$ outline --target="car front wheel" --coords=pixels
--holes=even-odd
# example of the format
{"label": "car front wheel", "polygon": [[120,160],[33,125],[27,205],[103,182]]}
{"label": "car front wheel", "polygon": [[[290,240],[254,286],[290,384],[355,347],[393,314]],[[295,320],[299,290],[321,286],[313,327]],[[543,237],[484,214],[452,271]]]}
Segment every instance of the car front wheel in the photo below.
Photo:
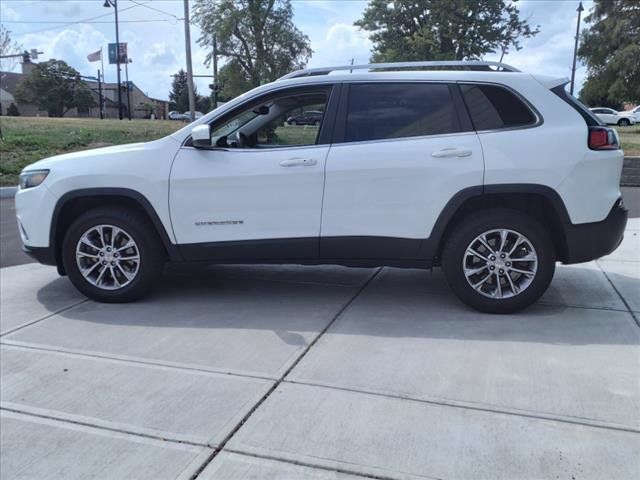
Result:
{"label": "car front wheel", "polygon": [[114,303],[134,301],[147,294],[161,275],[165,260],[163,249],[151,224],[143,215],[114,207],[105,207],[91,210],[80,216],[69,228],[65,236],[62,248],[64,267],[71,281],[79,291],[90,298],[102,302]]}
{"label": "car front wheel", "polygon": [[625,118],[618,120],[618,125],[621,126],[628,126],[630,125],[630,121],[627,119],[623,119]]}
{"label": "car front wheel", "polygon": [[551,282],[555,269],[555,256],[553,244],[546,230],[536,220],[522,212],[505,209],[496,209],[477,214],[462,221],[448,238],[442,253],[442,264],[446,279],[453,291],[464,303],[480,311],[490,313],[509,313],[527,307],[542,296]]}

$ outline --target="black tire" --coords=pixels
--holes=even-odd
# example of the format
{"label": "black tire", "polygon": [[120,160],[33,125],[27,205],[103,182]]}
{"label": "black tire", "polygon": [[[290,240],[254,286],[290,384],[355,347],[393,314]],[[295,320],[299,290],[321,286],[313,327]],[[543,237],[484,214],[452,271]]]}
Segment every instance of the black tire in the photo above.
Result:
{"label": "black tire", "polygon": [[318,126],[320,125],[320,121],[319,120],[315,120],[313,123],[314,126]]}
{"label": "black tire", "polygon": [[630,125],[630,121],[627,119],[623,118],[618,121],[618,126],[625,126],[625,127]]}
{"label": "black tire", "polygon": [[292,126],[297,126],[298,124],[299,123],[295,120],[292,120],[288,123]]}
{"label": "black tire", "polygon": [[[552,280],[555,269],[555,252],[553,243],[548,232],[537,220],[522,212],[513,210],[496,208],[471,215],[462,219],[445,240],[442,256],[442,267],[448,284],[458,298],[471,307],[482,312],[503,314],[518,311],[537,301],[544,293]],[[471,286],[464,273],[463,264],[467,247],[480,235],[493,229],[508,229],[524,235],[534,248],[538,259],[537,270],[530,284],[517,294],[508,298],[490,298],[478,292]],[[503,276],[505,284],[507,279]]]}
{"label": "black tire", "polygon": [[[121,303],[134,301],[141,298],[150,292],[162,274],[166,260],[166,255],[154,227],[145,216],[137,212],[114,206],[112,207],[101,207],[87,211],[76,219],[68,229],[64,237],[62,248],[62,258],[65,269],[70,280],[81,293],[94,300],[107,303]],[[112,225],[125,231],[137,244],[140,261],[137,272],[129,283],[120,288],[108,290],[98,287],[87,281],[81,272],[76,259],[76,247],[82,235],[93,227],[99,225]]]}

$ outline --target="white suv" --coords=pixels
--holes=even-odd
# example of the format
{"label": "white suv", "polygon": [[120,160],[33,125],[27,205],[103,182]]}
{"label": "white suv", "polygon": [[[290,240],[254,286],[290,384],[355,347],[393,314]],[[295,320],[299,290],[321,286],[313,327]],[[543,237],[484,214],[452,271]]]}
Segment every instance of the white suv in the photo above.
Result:
{"label": "white suv", "polygon": [[[105,302],[127,302],[143,296],[161,276],[165,262],[338,264],[347,266],[442,267],[451,289],[467,304],[483,312],[514,312],[541,297],[553,277],[556,261],[571,263],[587,261],[612,252],[622,240],[627,214],[622,204],[619,182],[623,159],[616,132],[606,127],[563,89],[567,80],[521,73],[506,65],[489,62],[417,62],[302,70],[246,93],[173,134],[156,141],[65,154],[37,162],[23,170],[15,205],[25,250],[43,263],[55,265],[87,296]],[[321,125],[289,126],[286,119],[309,110],[322,112]]]}

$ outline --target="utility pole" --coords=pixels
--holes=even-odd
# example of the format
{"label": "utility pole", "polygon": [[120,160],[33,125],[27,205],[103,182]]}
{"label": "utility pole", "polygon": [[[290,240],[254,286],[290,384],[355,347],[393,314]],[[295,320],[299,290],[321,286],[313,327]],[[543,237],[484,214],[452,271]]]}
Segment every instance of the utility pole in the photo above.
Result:
{"label": "utility pole", "polygon": [[192,61],[191,54],[190,29],[189,12],[189,4],[188,0],[184,0],[184,17],[185,39],[185,46],[187,66],[187,82],[189,99],[190,117],[191,121],[195,121],[195,99],[193,83]]}
{"label": "utility pole", "polygon": [[213,39],[213,50],[212,54],[213,72],[213,109],[217,108],[219,87],[218,82],[217,56],[217,36],[214,32]]}
{"label": "utility pole", "polygon": [[581,0],[578,7],[576,11],[578,12],[578,17],[576,31],[574,48],[573,61],[571,79],[570,93],[572,96],[574,92],[575,78],[576,64],[578,43],[579,41],[579,34],[580,28],[581,14],[584,9]]}
{"label": "utility pole", "polygon": [[131,120],[131,113],[130,92],[130,86],[128,76],[128,63],[129,63],[133,62],[127,56],[125,66],[126,83],[127,93],[127,107],[128,119]]}

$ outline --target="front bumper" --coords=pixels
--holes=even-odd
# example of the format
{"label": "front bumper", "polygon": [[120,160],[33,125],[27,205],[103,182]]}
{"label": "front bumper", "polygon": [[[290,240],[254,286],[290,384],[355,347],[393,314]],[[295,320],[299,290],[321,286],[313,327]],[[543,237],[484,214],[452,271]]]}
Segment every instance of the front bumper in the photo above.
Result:
{"label": "front bumper", "polygon": [[56,265],[56,261],[54,249],[50,247],[34,247],[23,245],[22,248],[23,251],[32,258],[42,264],[49,265]]}
{"label": "front bumper", "polygon": [[614,205],[607,217],[601,222],[565,225],[566,257],[562,262],[569,264],[590,261],[609,254],[615,250],[622,242],[627,221],[628,212],[620,198]]}

